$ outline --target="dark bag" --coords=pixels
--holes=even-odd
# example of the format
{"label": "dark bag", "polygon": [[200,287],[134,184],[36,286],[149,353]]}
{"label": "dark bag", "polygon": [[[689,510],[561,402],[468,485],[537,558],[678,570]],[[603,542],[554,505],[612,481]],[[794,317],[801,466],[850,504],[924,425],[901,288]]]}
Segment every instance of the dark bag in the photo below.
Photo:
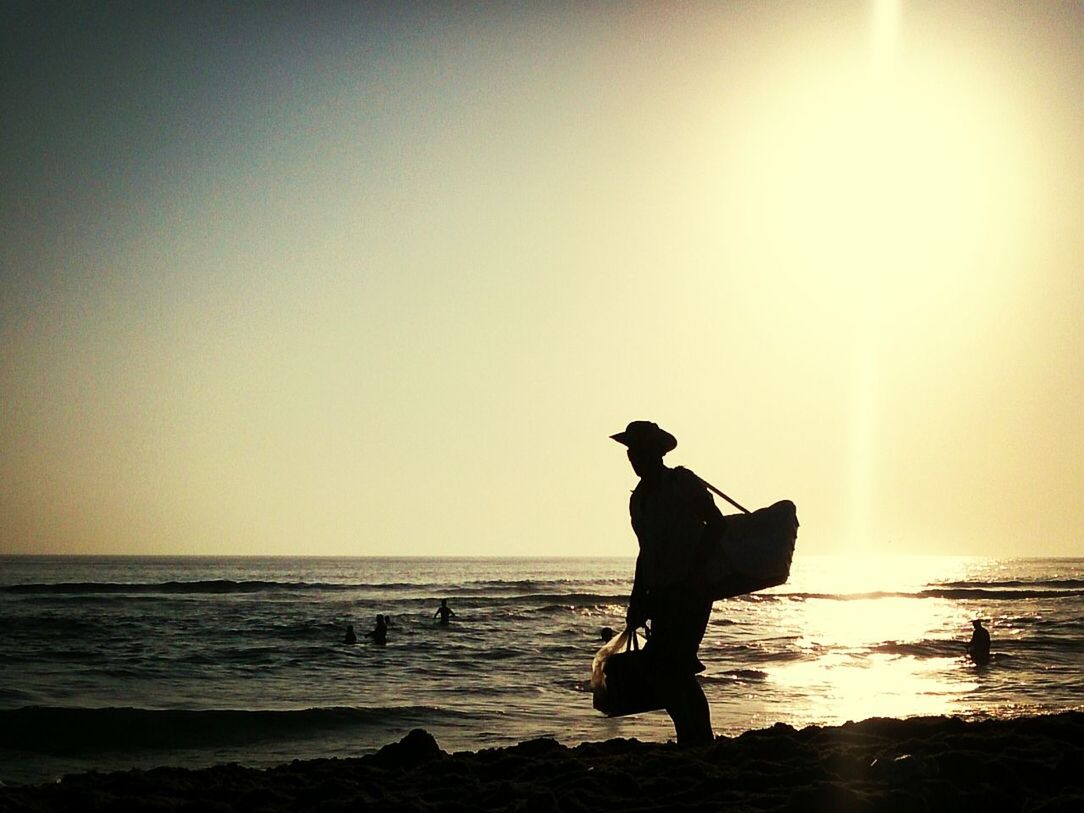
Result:
{"label": "dark bag", "polygon": [[722,538],[709,543],[709,551],[702,574],[707,593],[711,599],[716,600],[749,593],[785,583],[788,579],[799,525],[794,502],[785,500],[750,513],[726,516],[726,525]]}
{"label": "dark bag", "polygon": [[651,681],[651,672],[646,653],[639,648],[639,642],[634,630],[627,629],[602,647],[596,655],[593,664],[592,677],[593,707],[611,717],[630,715],[664,708]]}

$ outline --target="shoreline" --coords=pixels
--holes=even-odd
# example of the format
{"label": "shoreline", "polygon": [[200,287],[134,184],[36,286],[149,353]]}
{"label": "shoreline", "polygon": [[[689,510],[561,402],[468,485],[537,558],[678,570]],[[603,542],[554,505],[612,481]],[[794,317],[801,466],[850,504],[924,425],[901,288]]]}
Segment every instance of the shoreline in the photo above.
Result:
{"label": "shoreline", "polygon": [[783,724],[718,739],[711,745],[680,750],[675,744],[619,739],[566,746],[545,737],[508,747],[447,753],[421,728],[369,755],[342,759],[297,760],[265,770],[231,764],[199,769],[169,768],[69,775],[59,783],[0,787],[0,811],[137,809],[292,810],[376,809],[577,811],[679,809],[872,811],[891,810],[970,810],[982,806],[1000,810],[1084,810],[1084,711],[1068,711],[1049,715],[966,722],[956,717],[877,718],[831,727],[811,726],[798,730]]}

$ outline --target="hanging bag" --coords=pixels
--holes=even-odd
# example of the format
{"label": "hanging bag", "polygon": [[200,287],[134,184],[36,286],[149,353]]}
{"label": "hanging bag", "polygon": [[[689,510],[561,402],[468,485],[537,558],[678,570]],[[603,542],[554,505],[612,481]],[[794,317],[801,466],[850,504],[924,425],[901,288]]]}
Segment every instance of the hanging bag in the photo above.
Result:
{"label": "hanging bag", "polygon": [[594,708],[612,717],[630,715],[664,708],[653,683],[647,653],[641,649],[635,630],[627,629],[601,647],[593,660],[591,682]]}
{"label": "hanging bag", "polygon": [[703,576],[710,598],[716,600],[745,594],[783,584],[788,580],[797,534],[798,524],[794,503],[785,500],[747,514],[726,516],[726,527],[721,539],[715,540],[709,546]]}
{"label": "hanging bag", "polygon": [[725,530],[720,538],[706,540],[707,555],[700,575],[710,598],[716,600],[742,595],[782,584],[788,580],[799,524],[794,503],[786,499],[751,512],[705,480],[699,478],[705,487],[742,511],[742,514],[725,516]]}

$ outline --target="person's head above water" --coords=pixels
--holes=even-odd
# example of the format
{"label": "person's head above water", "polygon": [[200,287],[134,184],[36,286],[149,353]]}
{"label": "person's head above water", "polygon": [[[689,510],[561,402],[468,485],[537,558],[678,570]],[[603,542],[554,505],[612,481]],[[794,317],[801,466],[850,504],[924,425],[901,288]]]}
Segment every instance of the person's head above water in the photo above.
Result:
{"label": "person's head above water", "polygon": [[982,619],[973,619],[971,623],[976,627],[981,627],[982,623]]}
{"label": "person's head above water", "polygon": [[628,447],[628,457],[635,472],[641,477],[653,470],[663,469],[661,458],[678,446],[675,437],[659,427],[656,423],[648,421],[631,421],[624,431],[609,436],[614,440]]}

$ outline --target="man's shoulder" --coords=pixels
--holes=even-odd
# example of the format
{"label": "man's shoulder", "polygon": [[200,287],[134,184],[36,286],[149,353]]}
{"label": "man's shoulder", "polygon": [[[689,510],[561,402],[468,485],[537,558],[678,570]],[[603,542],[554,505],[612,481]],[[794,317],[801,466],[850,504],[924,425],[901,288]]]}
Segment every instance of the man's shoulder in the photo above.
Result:
{"label": "man's shoulder", "polygon": [[675,466],[670,469],[671,475],[677,481],[691,482],[702,485],[702,482],[698,476],[688,468],[681,466]]}
{"label": "man's shoulder", "polygon": [[702,492],[706,490],[704,483],[693,471],[681,466],[671,468],[671,481],[674,487],[678,488],[683,491],[696,492]]}

